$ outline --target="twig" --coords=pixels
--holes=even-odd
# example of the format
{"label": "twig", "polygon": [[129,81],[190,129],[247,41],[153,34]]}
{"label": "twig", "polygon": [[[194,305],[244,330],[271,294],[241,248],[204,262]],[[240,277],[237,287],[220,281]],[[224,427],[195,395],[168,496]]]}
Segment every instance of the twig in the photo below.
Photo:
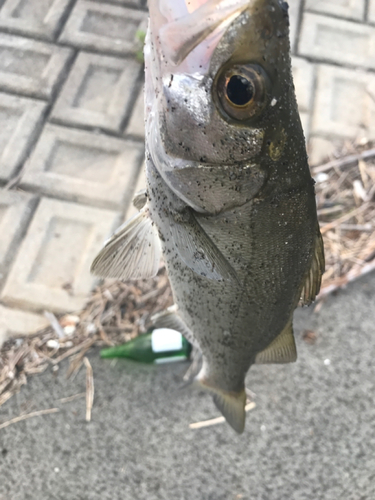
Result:
{"label": "twig", "polygon": [[341,212],[345,207],[342,205],[337,205],[331,207],[319,209],[317,211],[318,216],[329,215],[334,213]]}
{"label": "twig", "polygon": [[59,323],[56,317],[52,312],[44,311],[44,315],[50,323],[51,326],[59,338],[62,338],[66,336],[65,333],[63,329]]}
{"label": "twig", "polygon": [[[195,423],[189,424],[189,428],[192,429],[198,429],[215,425],[225,422],[225,418],[223,416],[208,420]],[[249,402],[245,407],[245,411],[247,412],[255,408],[257,403],[253,402]]]}
{"label": "twig", "polygon": [[323,234],[327,232],[327,231],[336,227],[347,220],[348,220],[353,217],[356,216],[364,211],[368,208],[368,203],[366,203],[339,218],[329,223],[328,223],[321,227],[321,233]]}
{"label": "twig", "polygon": [[[16,391],[15,392],[13,388],[12,390],[10,390],[1,394],[0,397],[0,406],[1,406],[9,399],[14,395]],[[19,391],[19,388],[18,389]]]}
{"label": "twig", "polygon": [[93,404],[94,394],[94,386],[93,371],[90,363],[87,357],[84,358],[84,363],[86,367],[86,420],[87,422],[91,421],[91,412]]}
{"label": "twig", "polygon": [[78,393],[74,395],[64,398],[60,399],[59,402],[63,404],[66,403],[70,402],[74,400],[85,396],[87,394],[84,392],[80,393]]}
{"label": "twig", "polygon": [[55,365],[59,363],[64,359],[78,352],[82,349],[87,347],[88,348],[92,346],[95,342],[97,338],[89,338],[80,344],[70,349],[66,352],[57,358],[51,360],[52,364]]}
{"label": "twig", "polygon": [[66,374],[67,379],[73,376],[74,374],[73,380],[75,377],[78,373],[82,365],[83,361],[83,359],[87,351],[87,349],[86,349],[76,355],[73,355],[70,360],[70,364]]}
{"label": "twig", "polygon": [[328,295],[338,289],[344,287],[350,283],[371,272],[375,270],[375,259],[373,261],[365,265],[359,269],[352,268],[346,275],[341,277],[337,279],[335,283],[330,284],[322,288],[319,294],[316,299],[317,302],[325,296]]}
{"label": "twig", "polygon": [[319,173],[324,172],[333,168],[351,167],[356,165],[360,160],[369,160],[375,158],[375,149],[370,149],[359,154],[346,156],[346,157],[331,161],[325,164],[312,168],[312,175],[314,176]]}
{"label": "twig", "polygon": [[53,408],[49,409],[37,411],[27,414],[16,417],[2,424],[0,424],[0,429],[2,429],[11,425],[27,419],[43,415],[55,413],[60,411],[60,409],[58,408]]}
{"label": "twig", "polygon": [[9,370],[13,372],[17,364],[22,358],[26,357],[29,352],[30,352],[30,348],[29,345],[24,345],[15,353],[14,357],[9,360]]}
{"label": "twig", "polygon": [[43,364],[38,365],[40,366],[28,367],[27,370],[27,375],[37,374],[41,374],[42,373],[48,368],[49,364],[47,363]]}
{"label": "twig", "polygon": [[371,223],[367,223],[369,224],[360,225],[354,224],[341,224],[341,229],[349,231],[353,230],[358,231],[371,232],[375,229],[374,228]]}

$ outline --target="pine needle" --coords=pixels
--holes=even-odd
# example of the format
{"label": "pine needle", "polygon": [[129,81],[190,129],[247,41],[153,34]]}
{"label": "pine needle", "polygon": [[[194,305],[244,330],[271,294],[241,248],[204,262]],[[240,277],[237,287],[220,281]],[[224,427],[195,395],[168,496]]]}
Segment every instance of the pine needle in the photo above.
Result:
{"label": "pine needle", "polygon": [[4,424],[0,424],[0,430],[7,427],[11,425],[27,419],[39,416],[55,413],[60,411],[59,408],[52,408],[50,409],[42,410],[19,416],[12,419],[3,423]]}

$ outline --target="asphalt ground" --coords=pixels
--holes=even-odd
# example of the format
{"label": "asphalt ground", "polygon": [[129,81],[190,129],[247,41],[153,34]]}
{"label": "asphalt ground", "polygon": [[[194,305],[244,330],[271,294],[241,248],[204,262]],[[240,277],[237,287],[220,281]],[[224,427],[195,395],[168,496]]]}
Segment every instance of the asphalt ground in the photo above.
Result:
{"label": "asphalt ground", "polygon": [[[63,404],[60,399],[85,391],[85,369],[73,380],[66,380],[66,364],[55,374],[51,371],[32,377],[22,391],[0,408],[0,424],[20,414],[55,407],[61,408],[58,413],[28,419],[0,430],[0,500],[115,500],[119,499],[176,500],[373,500],[375,494],[375,273],[329,299],[318,314],[312,308],[296,311],[295,330],[299,356],[296,364],[281,366],[258,366],[251,369],[247,380],[248,386],[256,395],[256,408],[248,413],[246,431],[239,437],[225,424],[198,430],[189,429],[189,423],[219,416],[209,395],[189,389],[178,389],[187,364],[142,365],[123,360],[101,360],[95,350],[89,354],[94,373],[95,397],[91,423],[85,422],[85,397]],[[309,344],[301,337],[304,330],[313,330],[317,335],[316,344]]]}

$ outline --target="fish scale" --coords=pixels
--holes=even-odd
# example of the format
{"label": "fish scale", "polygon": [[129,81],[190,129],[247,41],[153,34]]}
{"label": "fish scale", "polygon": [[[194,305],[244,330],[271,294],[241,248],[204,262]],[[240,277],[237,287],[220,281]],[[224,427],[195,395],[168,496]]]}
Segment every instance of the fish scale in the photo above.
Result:
{"label": "fish scale", "polygon": [[324,252],[317,218],[314,188],[308,165],[305,143],[294,91],[289,48],[287,4],[281,0],[199,0],[189,5],[183,0],[149,0],[150,22],[145,44],[145,69],[146,165],[147,193],[135,200],[141,211],[116,232],[96,258],[92,266],[93,272],[101,276],[127,278],[145,278],[156,275],[161,254],[165,261],[176,306],[154,316],[155,325],[177,329],[202,352],[203,365],[196,379],[197,384],[211,393],[215,403],[233,429],[240,433],[244,431],[246,395],[244,381],[250,366],[255,363],[285,363],[297,360],[292,325],[293,313],[299,302],[309,304],[318,293],[324,266]]}

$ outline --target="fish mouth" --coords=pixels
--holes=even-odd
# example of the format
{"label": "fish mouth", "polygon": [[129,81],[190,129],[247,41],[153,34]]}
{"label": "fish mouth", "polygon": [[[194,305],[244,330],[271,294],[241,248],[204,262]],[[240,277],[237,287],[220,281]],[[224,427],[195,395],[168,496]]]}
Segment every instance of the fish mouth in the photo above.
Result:
{"label": "fish mouth", "polygon": [[233,21],[237,17],[252,4],[254,0],[150,0],[149,4],[151,24],[151,30],[153,34],[153,42],[158,45],[165,63],[175,67],[180,65],[189,55],[195,49],[206,39],[207,43],[201,50],[207,52],[206,59],[212,54],[225,30]]}

